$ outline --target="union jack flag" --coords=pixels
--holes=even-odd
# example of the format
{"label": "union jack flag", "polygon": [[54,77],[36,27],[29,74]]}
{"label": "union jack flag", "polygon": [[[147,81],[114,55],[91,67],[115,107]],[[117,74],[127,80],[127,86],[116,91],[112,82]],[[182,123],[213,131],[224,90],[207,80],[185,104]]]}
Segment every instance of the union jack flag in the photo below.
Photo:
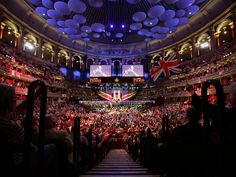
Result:
{"label": "union jack flag", "polygon": [[155,82],[163,73],[165,77],[169,77],[172,73],[180,73],[181,71],[181,69],[177,67],[180,65],[180,61],[176,58],[176,53],[175,53],[171,55],[165,60],[162,58],[161,57],[159,61],[158,62],[158,66],[155,66],[150,73],[150,75],[153,79]]}

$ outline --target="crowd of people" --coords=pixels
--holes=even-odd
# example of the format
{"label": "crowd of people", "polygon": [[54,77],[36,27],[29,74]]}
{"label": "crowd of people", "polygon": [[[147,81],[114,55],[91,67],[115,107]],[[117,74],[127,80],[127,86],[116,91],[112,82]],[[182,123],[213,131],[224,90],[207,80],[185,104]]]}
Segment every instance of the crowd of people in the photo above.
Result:
{"label": "crowd of people", "polygon": [[[91,141],[91,150],[95,152],[96,147],[101,147],[105,144],[119,138],[122,140],[124,148],[126,144],[127,149],[135,158],[135,160],[142,160],[134,147],[140,147],[142,133],[146,137],[145,142],[149,145],[145,148],[151,148],[150,152],[154,153],[153,155],[156,159],[151,158],[150,154],[145,156],[144,160],[146,166],[150,168],[157,168],[150,163],[161,157],[156,156],[159,148],[163,146],[163,118],[168,116],[168,130],[170,134],[170,144],[174,147],[180,148],[184,145],[179,143],[179,141],[186,141],[188,144],[190,140],[180,139],[183,138],[193,138],[193,141],[198,140],[202,143],[194,142],[199,149],[198,150],[202,148],[203,143],[209,143],[212,141],[217,144],[216,140],[210,136],[210,141],[207,139],[197,139],[205,136],[202,117],[198,109],[193,107],[192,102],[158,105],[126,106],[108,105],[93,112],[80,104],[69,102],[60,102],[52,100],[47,103],[47,109],[45,131],[45,140],[63,141],[66,145],[66,159],[67,165],[72,164],[74,119],[80,119],[80,145],[84,148],[81,157],[88,152],[89,146],[89,138],[88,134],[90,131]],[[15,146],[23,146],[23,121],[25,110],[16,110],[15,104],[15,93],[12,87],[1,84],[1,105],[6,105],[1,107],[1,119],[0,130],[6,135],[8,143]],[[223,127],[224,131],[224,138],[227,148],[235,139],[233,133],[235,120],[233,118],[235,109],[236,91],[236,84],[233,84],[230,89],[230,95],[229,100],[233,108],[229,109],[227,108],[225,120]],[[33,127],[33,136],[37,138],[39,129],[39,100],[37,100],[34,108]],[[15,165],[19,165],[22,160],[22,153],[21,148],[14,150],[13,160]],[[178,169],[174,168],[168,169],[172,172],[181,169],[180,173],[185,173],[187,169],[175,164],[174,167],[178,166]],[[183,153],[190,149],[178,149]],[[37,145],[36,140],[32,142],[32,147]],[[45,151],[51,153],[51,147]],[[177,157],[177,160],[184,156]],[[147,153],[144,148],[143,153]],[[15,111],[19,112],[15,115]],[[149,137],[151,139],[146,142]],[[176,152],[176,149],[171,153]],[[227,159],[228,157],[223,156]]]}
{"label": "crowd of people", "polygon": [[[203,116],[202,107],[197,95],[197,101],[186,99],[175,103],[151,104],[124,105],[114,104],[93,105],[93,109],[77,101],[84,100],[101,100],[93,89],[86,86],[80,87],[71,83],[54,79],[51,83],[49,75],[57,76],[61,74],[57,71],[57,67],[45,62],[39,62],[28,59],[21,53],[1,43],[0,48],[0,71],[0,139],[4,142],[6,146],[2,146],[0,151],[2,158],[0,164],[1,170],[9,165],[17,172],[22,170],[24,142],[24,128],[26,109],[26,102],[24,101],[16,108],[16,102],[17,96],[15,92],[18,88],[27,89],[31,81],[24,81],[7,76],[1,75],[8,72],[9,66],[17,65],[24,70],[23,74],[33,77],[34,79],[41,78],[49,85],[55,85],[55,88],[50,88],[50,91],[55,90],[56,93],[61,85],[64,89],[65,97],[62,99],[54,98],[48,98],[45,126],[45,146],[44,169],[58,177],[73,176],[74,144],[73,140],[75,127],[74,123],[76,119],[80,119],[80,132],[79,143],[81,147],[79,157],[80,165],[84,165],[82,170],[87,170],[91,166],[91,162],[98,157],[97,151],[109,144],[125,148],[132,156],[136,162],[137,161],[148,168],[159,173],[165,173],[170,176],[184,176],[188,177],[201,176],[223,176],[231,172],[235,168],[229,161],[235,159],[235,130],[236,86],[235,81],[228,90],[228,100],[223,111],[214,106],[209,106],[207,114]],[[33,167],[36,163],[37,144],[39,136],[39,123],[40,103],[38,97],[35,103],[32,121],[33,125],[32,129],[33,135],[30,152],[32,157],[30,161]],[[135,100],[141,100],[157,98],[161,93],[157,91],[156,87],[144,89],[135,96]],[[226,71],[236,66],[234,62],[224,67],[212,70],[211,74],[222,71]],[[189,68],[185,68],[187,73],[196,66],[201,67],[204,62],[201,60],[191,63]],[[207,62],[214,62],[221,57],[216,51]],[[223,46],[224,51],[234,53],[236,45],[234,44],[228,49]],[[198,160],[203,160],[201,171],[198,167]],[[26,68],[42,74],[33,74],[27,71]],[[206,126],[206,121],[205,117],[208,117],[209,123],[209,127]],[[215,166],[220,169],[214,170]],[[186,77],[183,80],[191,79]],[[18,176],[16,172],[12,174]]]}
{"label": "crowd of people", "polygon": [[[60,86],[64,86],[64,80],[62,79],[58,80],[57,77],[59,78],[63,78],[62,74],[59,71],[56,65],[42,61],[43,62],[40,62],[31,58],[29,58],[23,54],[24,53],[18,51],[17,49],[9,47],[9,46],[3,43],[1,43],[0,48],[1,59],[0,60],[0,70],[2,73],[6,73],[11,76],[18,77],[19,75],[23,75],[18,79],[24,78],[23,79],[28,81],[29,82],[30,82],[36,79],[43,79],[47,84]],[[19,74],[14,74],[17,72]]]}

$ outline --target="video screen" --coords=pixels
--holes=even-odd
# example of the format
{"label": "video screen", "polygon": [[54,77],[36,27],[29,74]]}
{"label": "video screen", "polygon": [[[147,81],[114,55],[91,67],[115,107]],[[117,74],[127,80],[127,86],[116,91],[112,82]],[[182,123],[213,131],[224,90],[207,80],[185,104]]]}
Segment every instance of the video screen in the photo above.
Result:
{"label": "video screen", "polygon": [[90,65],[90,77],[111,77],[111,65]]}
{"label": "video screen", "polygon": [[122,76],[125,77],[143,77],[144,73],[143,75],[143,65],[123,65],[122,68]]}

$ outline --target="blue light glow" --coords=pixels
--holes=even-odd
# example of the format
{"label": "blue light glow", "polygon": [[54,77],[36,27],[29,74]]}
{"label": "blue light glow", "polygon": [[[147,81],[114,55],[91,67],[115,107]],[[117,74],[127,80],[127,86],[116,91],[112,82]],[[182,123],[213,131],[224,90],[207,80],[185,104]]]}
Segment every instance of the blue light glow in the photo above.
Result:
{"label": "blue light glow", "polygon": [[60,69],[59,67],[59,71],[65,76],[67,75],[67,69],[65,67],[61,67]]}
{"label": "blue light glow", "polygon": [[89,72],[86,74],[86,78],[90,78],[90,74]]}
{"label": "blue light glow", "polygon": [[147,79],[148,79],[149,75],[148,73],[144,73],[144,78]]}
{"label": "blue light glow", "polygon": [[80,77],[81,73],[80,72],[76,70],[77,71],[73,71],[74,78],[75,77]]}

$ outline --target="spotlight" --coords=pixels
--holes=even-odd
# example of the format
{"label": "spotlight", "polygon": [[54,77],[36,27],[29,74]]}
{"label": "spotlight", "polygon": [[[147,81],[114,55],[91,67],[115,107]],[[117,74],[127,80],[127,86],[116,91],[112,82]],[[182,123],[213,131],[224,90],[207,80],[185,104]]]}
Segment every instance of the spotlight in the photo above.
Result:
{"label": "spotlight", "polygon": [[123,23],[121,27],[124,28],[125,28],[125,25]]}
{"label": "spotlight", "polygon": [[112,24],[111,23],[110,28],[114,28],[114,25]]}

